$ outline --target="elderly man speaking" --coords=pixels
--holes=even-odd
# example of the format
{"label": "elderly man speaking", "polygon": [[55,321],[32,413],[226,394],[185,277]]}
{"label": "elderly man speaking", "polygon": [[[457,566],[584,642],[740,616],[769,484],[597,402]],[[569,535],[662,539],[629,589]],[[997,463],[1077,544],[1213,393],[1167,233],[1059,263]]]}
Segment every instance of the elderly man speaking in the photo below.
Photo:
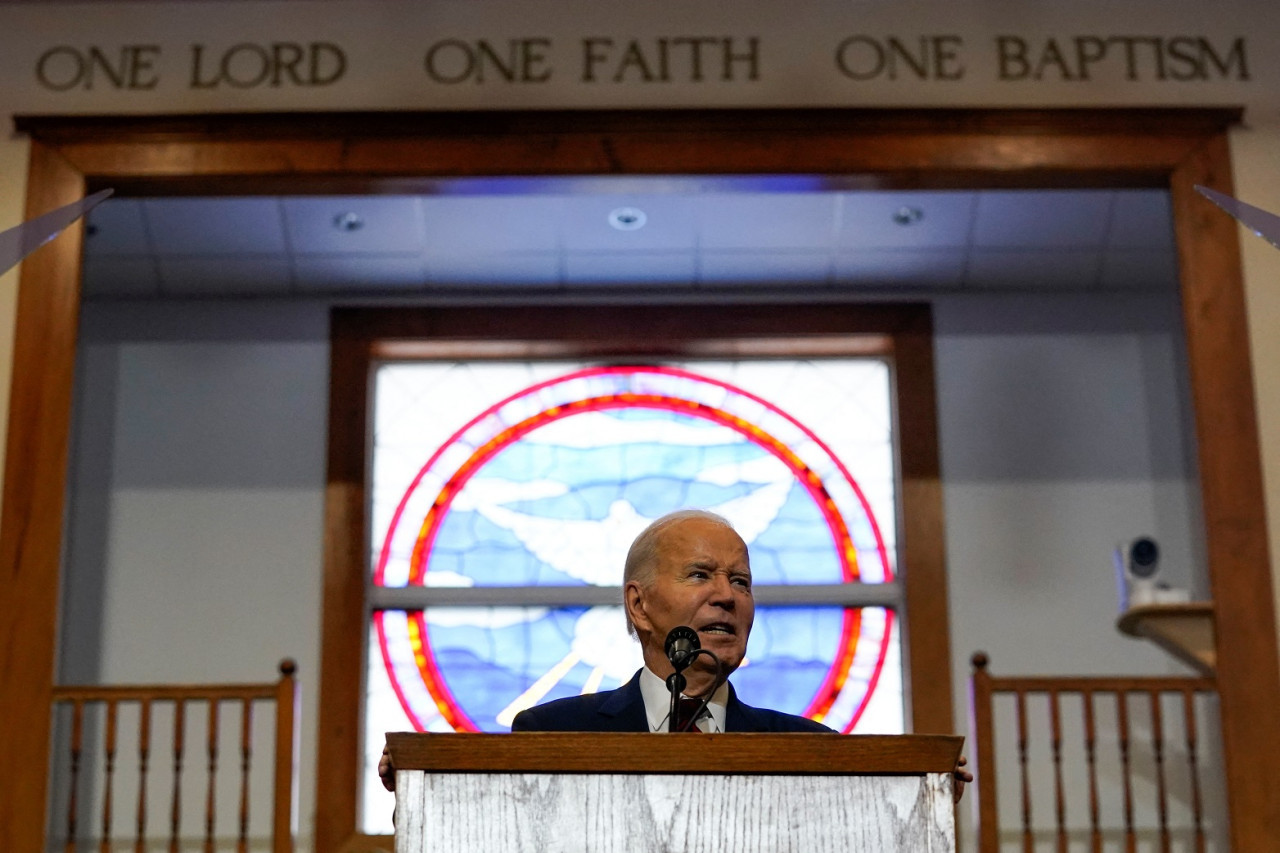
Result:
{"label": "elderly man speaking", "polygon": [[[750,706],[739,700],[726,678],[743,662],[755,612],[747,546],[726,519],[704,510],[680,510],[653,521],[634,541],[625,560],[623,595],[628,627],[641,643],[644,665],[628,683],[615,690],[560,699],[522,711],[513,721],[512,731],[653,732],[697,729],[704,732],[806,732],[835,733],[828,727],[807,718]],[[712,654],[695,654],[684,673],[687,680],[682,692],[692,720],[680,716],[673,726],[670,719],[671,699],[666,680],[676,671],[666,647],[668,636],[678,627],[692,628],[702,649]],[[378,771],[389,790],[394,788],[394,770],[385,751]],[[955,773],[957,798],[971,775],[958,766]]]}
{"label": "elderly man speaking", "polygon": [[[626,684],[617,690],[567,698],[531,708],[515,716],[512,731],[668,731],[671,702],[666,680],[675,671],[664,645],[671,630],[684,625],[695,630],[700,646],[715,656],[697,655],[686,671],[685,697],[706,700],[706,708],[694,724],[705,732],[832,732],[827,727],[806,718],[749,706],[740,701],[725,678],[742,663],[754,618],[751,571],[746,545],[725,518],[703,510],[682,510],[657,519],[639,535],[630,548],[624,568],[624,604],[629,628],[640,641],[645,666]],[[689,729],[689,720],[679,720],[674,728]]]}

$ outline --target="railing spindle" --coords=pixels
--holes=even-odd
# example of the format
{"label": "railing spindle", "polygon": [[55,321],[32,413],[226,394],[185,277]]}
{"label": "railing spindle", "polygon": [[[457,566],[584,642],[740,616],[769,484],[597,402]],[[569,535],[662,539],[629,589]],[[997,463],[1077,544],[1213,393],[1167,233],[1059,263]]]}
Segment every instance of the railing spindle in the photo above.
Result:
{"label": "railing spindle", "polygon": [[[293,792],[297,693],[294,662],[287,658],[280,663],[280,679],[270,683],[242,684],[54,686],[52,693],[52,713],[60,725],[69,718],[70,766],[66,776],[57,779],[68,792],[66,853],[76,853],[80,831],[79,813],[90,798],[82,794],[87,735],[86,714],[94,725],[102,707],[104,771],[100,782],[102,817],[93,816],[93,844],[100,853],[115,851],[127,845],[136,853],[147,853],[159,847],[178,853],[198,845],[205,850],[219,849],[217,837],[220,825],[230,832],[234,819],[239,853],[248,853],[250,846],[250,785],[252,769],[255,703],[273,703],[276,717],[274,784],[271,853],[292,853]],[[192,703],[208,703],[207,733],[204,746],[207,757],[208,781],[204,820],[193,829],[193,837],[183,838],[182,778],[186,767],[186,729],[189,707],[203,708]],[[131,843],[113,839],[115,810],[124,807],[116,790],[117,760],[122,742],[121,726],[129,733],[133,707],[137,706],[137,769],[136,836]],[[241,789],[236,817],[217,815],[219,767],[223,750],[220,703],[236,703],[241,709],[239,757]],[[151,832],[167,833],[167,846],[161,837],[148,838],[148,820],[157,809],[147,801],[151,778],[152,737],[159,738],[162,750],[167,738],[171,741],[173,782],[167,827],[152,827]],[[161,730],[154,708],[173,707],[172,736]]]}
{"label": "railing spindle", "polygon": [[170,821],[170,853],[179,853],[179,838],[181,814],[181,777],[183,764],[185,717],[185,701],[180,698],[175,701],[174,716],[173,763],[173,786]]}
{"label": "railing spindle", "polygon": [[1123,786],[1123,808],[1125,835],[1125,844],[1127,853],[1136,853],[1136,839],[1133,822],[1133,807],[1130,771],[1128,712],[1127,692],[1117,691],[1118,734]]}
{"label": "railing spindle", "polygon": [[1032,809],[1028,771],[1028,746],[1026,700],[1026,693],[1020,690],[1016,692],[1016,702],[1018,737],[1018,750],[1021,779],[1023,834],[1023,845],[1025,853],[1034,853],[1034,839],[1032,829]]}
{"label": "railing spindle", "polygon": [[1082,705],[1084,720],[1086,761],[1089,780],[1089,797],[1090,843],[1092,853],[1102,853],[1102,838],[1100,824],[1098,786],[1096,760],[1096,733],[1093,702],[1093,691],[1085,689],[1082,693]]}
{"label": "railing spindle", "polygon": [[145,853],[145,839],[147,816],[147,776],[149,764],[151,721],[151,699],[143,697],[140,702],[139,735],[139,776],[136,827],[135,853]]}
{"label": "railing spindle", "polygon": [[106,726],[104,756],[104,791],[101,834],[99,846],[100,853],[110,853],[113,810],[113,788],[116,750],[118,703],[110,699],[106,704]]}
{"label": "railing spindle", "polygon": [[[1083,779],[1075,786],[1070,772],[1073,746],[1063,737],[1075,720],[1075,706],[1065,698],[1080,694],[1088,795],[1089,849],[1098,853],[1119,841],[1119,815],[1113,820],[1105,807],[1113,800],[1123,807],[1123,844],[1116,847],[1134,853],[1138,848],[1138,826],[1156,822],[1155,811],[1146,805],[1147,764],[1136,763],[1151,749],[1159,806],[1159,849],[1168,850],[1179,842],[1185,824],[1188,843],[1194,819],[1195,851],[1204,853],[1207,843],[1197,752],[1199,736],[1195,705],[1201,695],[1213,695],[1217,687],[1211,678],[1167,676],[1047,676],[993,677],[985,653],[974,654],[971,684],[973,730],[975,743],[980,853],[1000,853],[1001,826],[996,818],[999,789],[989,781],[996,762],[994,710],[998,701],[1013,698],[1016,708],[1017,757],[1021,779],[1022,813],[1021,847],[1029,853],[1038,840],[1033,823],[1033,778],[1046,779],[1052,766],[1056,819],[1055,848],[1061,852],[1072,848],[1072,832],[1084,829],[1068,823],[1068,812],[1080,811],[1076,820],[1083,824]],[[1180,754],[1164,742],[1169,732],[1163,716],[1176,712],[1174,703],[1166,707],[1165,696],[1180,695],[1186,719],[1187,763],[1191,773],[1190,801],[1185,804],[1170,791],[1167,764]],[[1030,743],[1027,707],[1041,695],[1047,696],[1049,732],[1043,737],[1037,729],[1035,738],[1047,740],[1042,755],[1040,745]],[[1145,695],[1151,704],[1151,746],[1133,730],[1134,703]],[[1113,775],[1104,759],[1114,735],[1119,753],[1119,789],[1112,795],[1109,788]],[[1115,698],[1114,721],[1106,700]],[[1013,823],[1009,823],[1007,838],[1013,839]],[[1115,842],[1106,836],[1116,830]],[[1047,831],[1040,847],[1047,847]],[[1180,822],[1184,810],[1188,823]],[[1135,804],[1137,793],[1143,802]]]}
{"label": "railing spindle", "polygon": [[1067,853],[1067,838],[1065,820],[1065,805],[1062,769],[1062,747],[1061,718],[1058,691],[1049,691],[1049,702],[1051,737],[1051,753],[1054,770],[1055,812],[1057,835],[1057,847],[1060,853]]}
{"label": "railing spindle", "polygon": [[1192,803],[1195,848],[1198,853],[1204,853],[1206,844],[1203,826],[1202,805],[1197,754],[1198,738],[1194,690],[1184,688],[1182,692],[1185,724],[1185,730]]}
{"label": "railing spindle", "polygon": [[251,757],[252,701],[246,698],[242,703],[241,726],[241,792],[239,808],[239,828],[237,848],[238,853],[246,853],[247,845],[249,814],[249,794]]}
{"label": "railing spindle", "polygon": [[1157,788],[1157,805],[1162,853],[1169,853],[1170,845],[1170,838],[1168,826],[1168,814],[1164,767],[1164,740],[1161,702],[1159,692],[1152,690],[1149,695],[1152,723],[1152,741]]}
{"label": "railing spindle", "polygon": [[73,704],[70,755],[70,790],[68,802],[67,839],[65,849],[68,853],[74,853],[76,847],[78,796],[80,766],[83,738],[83,719],[84,707],[82,701],[77,700]]}
{"label": "railing spindle", "polygon": [[215,699],[208,702],[207,729],[207,768],[208,772],[205,823],[206,828],[204,849],[206,853],[213,853],[214,846],[216,803],[216,776],[218,757],[218,740],[219,704]]}

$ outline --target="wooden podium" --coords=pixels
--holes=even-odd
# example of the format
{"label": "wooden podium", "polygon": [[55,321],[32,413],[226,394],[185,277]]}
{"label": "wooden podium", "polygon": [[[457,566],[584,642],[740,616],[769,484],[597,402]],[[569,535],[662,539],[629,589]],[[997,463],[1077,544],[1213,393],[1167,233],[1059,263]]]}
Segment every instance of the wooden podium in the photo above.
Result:
{"label": "wooden podium", "polygon": [[951,777],[964,739],[955,735],[849,736],[810,734],[606,734],[582,733],[453,734],[388,733],[387,740],[397,772],[396,853],[544,851],[700,851],[900,851],[950,853],[956,849]]}

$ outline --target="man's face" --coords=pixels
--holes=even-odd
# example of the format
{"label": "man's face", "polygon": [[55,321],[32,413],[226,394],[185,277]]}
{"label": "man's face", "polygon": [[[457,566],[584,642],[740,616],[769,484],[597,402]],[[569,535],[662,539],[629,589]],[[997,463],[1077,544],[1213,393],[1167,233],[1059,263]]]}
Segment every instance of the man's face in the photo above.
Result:
{"label": "man's face", "polygon": [[[707,519],[693,518],[674,523],[662,532],[657,549],[657,563],[654,581],[647,589],[634,581],[626,586],[626,605],[643,641],[646,662],[657,674],[665,676],[671,670],[662,647],[668,631],[683,624],[697,631],[702,647],[716,655],[731,673],[745,658],[747,640],[755,616],[747,549],[741,538],[730,528]],[[694,669],[714,672],[714,664],[704,654],[695,660]]]}

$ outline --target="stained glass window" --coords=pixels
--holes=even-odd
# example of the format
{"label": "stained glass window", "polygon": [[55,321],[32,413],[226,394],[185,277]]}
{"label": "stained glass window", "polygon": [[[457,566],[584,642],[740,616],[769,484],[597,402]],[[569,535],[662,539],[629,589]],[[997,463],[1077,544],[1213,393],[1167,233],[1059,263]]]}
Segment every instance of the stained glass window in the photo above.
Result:
{"label": "stained glass window", "polygon": [[[902,598],[895,578],[897,501],[890,364],[879,357],[700,361],[654,365],[591,365],[571,362],[411,361],[380,363],[374,377],[370,487],[369,629],[365,717],[365,767],[375,767],[387,730],[504,732],[519,709],[555,698],[618,687],[642,665],[638,644],[627,635],[620,602],[623,559],[632,539],[652,520],[676,508],[703,507],[728,517],[749,546],[757,609],[746,660],[732,680],[745,702],[813,717],[843,732],[903,732],[904,718],[897,615]],[[365,809],[365,832],[388,831],[385,809]]]}

